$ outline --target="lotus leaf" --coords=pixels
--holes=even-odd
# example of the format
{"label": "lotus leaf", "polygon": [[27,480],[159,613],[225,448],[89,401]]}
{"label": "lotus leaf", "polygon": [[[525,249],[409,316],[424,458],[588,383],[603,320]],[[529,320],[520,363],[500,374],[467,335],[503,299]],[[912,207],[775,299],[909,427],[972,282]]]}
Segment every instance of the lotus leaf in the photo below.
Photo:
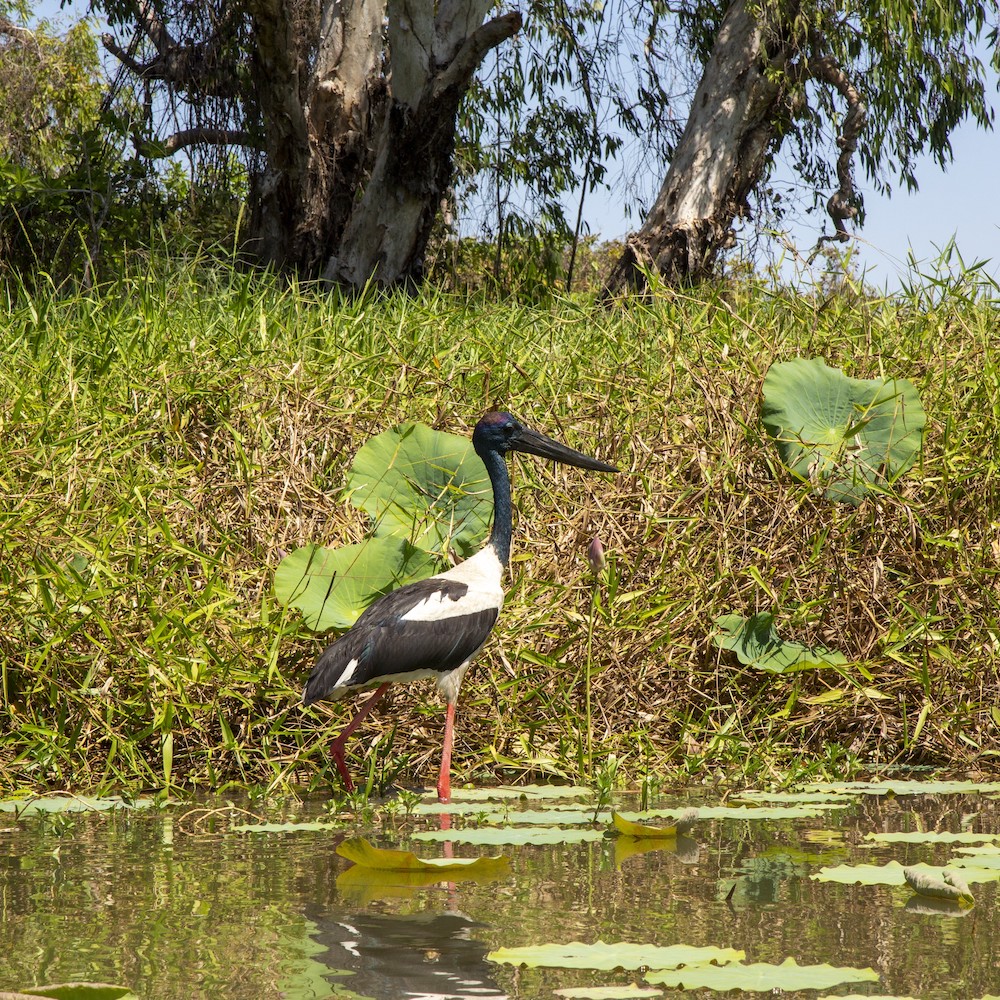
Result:
{"label": "lotus leaf", "polygon": [[[903,867],[899,862],[893,860],[884,865],[872,865],[868,864],[852,865],[845,864],[823,868],[817,873],[810,875],[810,879],[848,884],[858,883],[868,885],[883,885],[901,886],[907,883]],[[993,870],[977,867],[962,867],[962,877],[968,882],[984,882],[1000,880],[1000,869]],[[924,864],[911,866],[911,870],[921,871],[940,877],[943,867]],[[956,867],[962,865],[962,861],[953,861]]]}
{"label": "lotus leaf", "polygon": [[121,998],[133,996],[132,990],[127,987],[102,983],[86,982],[72,982],[23,988],[19,991],[24,996],[50,998],[52,1000],[117,1000]]}
{"label": "lotus leaf", "polygon": [[848,663],[847,658],[841,653],[818,646],[811,647],[799,642],[782,640],[774,627],[775,615],[768,613],[761,613],[748,618],[736,614],[722,615],[715,620],[715,627],[719,630],[712,640],[720,648],[733,651],[741,663],[773,673],[781,673],[814,667],[838,665]]}
{"label": "lotus leaf", "polygon": [[558,989],[553,991],[556,996],[564,997],[568,1000],[641,1000],[641,998],[663,996],[663,992],[654,988],[640,987],[634,983],[627,986],[581,987]]}
{"label": "lotus leaf", "polygon": [[448,841],[477,845],[545,845],[571,843],[594,842],[602,840],[604,836],[603,831],[590,829],[562,829],[555,827],[489,827],[469,829],[425,831],[412,834],[414,840],[429,841]]}
{"label": "lotus leaf", "polygon": [[920,451],[926,419],[918,393],[911,383],[902,379],[854,380],[816,357],[772,364],[763,382],[762,422],[777,444],[783,463],[798,477],[823,489],[826,498],[858,505],[874,487],[892,483],[915,463]]}
{"label": "lotus leaf", "polygon": [[970,906],[974,904],[974,898],[968,886],[959,873],[945,869],[938,875],[916,868],[904,868],[903,872],[907,883],[918,895],[953,901],[961,905]]}
{"label": "lotus leaf", "polygon": [[691,827],[698,818],[699,814],[697,809],[685,810],[673,825],[666,827],[657,827],[639,823],[627,819],[617,812],[612,812],[612,820],[615,829],[619,834],[639,838],[674,838],[689,831]]}
{"label": "lotus leaf", "polygon": [[447,873],[453,871],[482,874],[505,871],[509,865],[509,859],[504,856],[485,858],[443,858],[421,859],[411,852],[405,851],[377,849],[363,837],[354,837],[343,841],[336,849],[337,854],[359,865],[380,871],[405,872],[424,872]]}
{"label": "lotus leaf", "polygon": [[957,833],[941,831],[915,831],[907,832],[870,833],[865,836],[866,840],[882,843],[943,843],[976,844],[1000,840],[1000,834],[961,832]]}
{"label": "lotus leaf", "polygon": [[875,982],[880,978],[872,968],[837,968],[829,965],[799,966],[792,957],[778,965],[759,963],[748,965],[736,963],[720,967],[706,965],[674,971],[659,971],[648,973],[645,978],[650,983],[688,990],[706,988],[720,991],[737,989],[752,992],[763,992],[825,989],[847,982]]}
{"label": "lotus leaf", "polygon": [[275,595],[281,604],[299,609],[307,626],[315,631],[350,627],[376,597],[405,583],[431,575],[436,567],[431,558],[409,545],[404,539],[387,536],[337,548],[326,548],[310,543],[294,551],[284,558],[276,569],[274,581]]}
{"label": "lotus leaf", "polygon": [[663,947],[625,942],[611,943],[597,942],[593,944],[577,942],[497,949],[486,956],[492,962],[531,967],[551,967],[585,969],[604,971],[646,968],[666,969],[681,966],[698,966],[710,963],[738,962],[746,956],[743,951],[727,948],[674,945]]}
{"label": "lotus leaf", "polygon": [[405,538],[422,551],[446,558],[452,549],[465,559],[486,538],[492,514],[492,493],[486,470],[468,438],[436,431],[420,423],[407,423],[379,434],[367,442],[358,452],[348,474],[348,486],[352,503],[369,514],[374,520],[376,534]]}
{"label": "lotus leaf", "polygon": [[131,800],[115,797],[98,798],[85,796],[59,795],[41,796],[0,801],[0,812],[14,812],[21,818],[40,814],[55,813],[99,812],[118,810],[134,810],[151,808],[154,804],[154,800],[148,798]]}

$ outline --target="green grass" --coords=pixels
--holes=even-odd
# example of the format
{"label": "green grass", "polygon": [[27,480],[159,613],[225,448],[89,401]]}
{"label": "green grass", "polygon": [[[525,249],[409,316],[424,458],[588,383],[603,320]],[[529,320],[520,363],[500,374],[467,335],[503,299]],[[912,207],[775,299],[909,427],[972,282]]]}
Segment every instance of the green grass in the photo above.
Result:
{"label": "green grass", "polygon": [[[519,459],[512,463],[518,520],[507,607],[460,697],[454,779],[487,782],[549,775],[596,782],[613,753],[619,780],[781,782],[791,776],[851,774],[910,764],[999,771],[1000,358],[996,297],[969,275],[886,299],[851,294],[812,297],[731,283],[605,310],[583,297],[535,304],[439,294],[346,301],[263,277],[173,261],[78,295],[10,289],[0,332],[0,681],[7,733],[0,743],[0,785],[6,789],[256,785],[325,789],[338,784],[325,747],[352,705],[299,708],[301,686],[322,643],[273,601],[270,579],[283,553],[311,540],[333,545],[360,539],[366,526],[342,495],[345,470],[366,438],[406,418],[464,434],[487,407],[507,407],[534,426],[623,467],[616,479]],[[758,422],[761,381],[773,360],[819,355],[853,377],[902,376],[916,384],[929,418],[922,462],[890,494],[856,508],[830,505],[787,477]],[[387,780],[432,780],[443,720],[429,688],[398,688],[353,743],[354,769],[376,789]],[[849,668],[773,677],[741,666],[711,644],[712,622],[720,614],[775,610],[782,635],[839,649],[854,661]],[[594,602],[586,546],[598,533],[610,558]]]}

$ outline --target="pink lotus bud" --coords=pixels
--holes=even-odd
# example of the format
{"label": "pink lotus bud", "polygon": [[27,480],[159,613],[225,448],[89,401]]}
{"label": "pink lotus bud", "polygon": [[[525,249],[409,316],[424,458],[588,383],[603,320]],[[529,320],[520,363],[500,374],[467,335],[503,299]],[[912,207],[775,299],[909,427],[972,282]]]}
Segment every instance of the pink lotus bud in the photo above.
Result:
{"label": "pink lotus bud", "polygon": [[599,537],[595,535],[588,548],[587,556],[590,567],[595,574],[605,568],[606,564],[606,560],[603,545]]}

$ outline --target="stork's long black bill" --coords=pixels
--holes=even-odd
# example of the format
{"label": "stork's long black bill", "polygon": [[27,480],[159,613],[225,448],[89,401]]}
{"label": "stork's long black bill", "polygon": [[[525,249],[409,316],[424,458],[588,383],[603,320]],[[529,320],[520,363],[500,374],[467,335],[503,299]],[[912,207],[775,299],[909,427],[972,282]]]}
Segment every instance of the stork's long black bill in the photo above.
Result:
{"label": "stork's long black bill", "polygon": [[528,453],[560,463],[591,470],[606,472],[620,472],[617,467],[590,457],[529,428],[522,428],[510,445],[512,450]]}

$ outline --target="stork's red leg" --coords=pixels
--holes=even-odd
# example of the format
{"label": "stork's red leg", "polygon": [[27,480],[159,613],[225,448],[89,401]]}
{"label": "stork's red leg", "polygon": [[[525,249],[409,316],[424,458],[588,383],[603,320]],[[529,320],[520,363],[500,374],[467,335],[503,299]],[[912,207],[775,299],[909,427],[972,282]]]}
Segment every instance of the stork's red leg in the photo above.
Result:
{"label": "stork's red leg", "polygon": [[437,788],[439,801],[445,803],[450,801],[450,773],[452,750],[455,709],[455,702],[449,702],[447,708],[443,748],[442,752],[441,767]]}
{"label": "stork's red leg", "polygon": [[389,682],[381,684],[355,715],[347,726],[331,743],[330,751],[334,759],[347,791],[354,792],[355,787],[347,768],[345,759],[344,750],[347,740],[358,726],[382,697],[389,686]]}

